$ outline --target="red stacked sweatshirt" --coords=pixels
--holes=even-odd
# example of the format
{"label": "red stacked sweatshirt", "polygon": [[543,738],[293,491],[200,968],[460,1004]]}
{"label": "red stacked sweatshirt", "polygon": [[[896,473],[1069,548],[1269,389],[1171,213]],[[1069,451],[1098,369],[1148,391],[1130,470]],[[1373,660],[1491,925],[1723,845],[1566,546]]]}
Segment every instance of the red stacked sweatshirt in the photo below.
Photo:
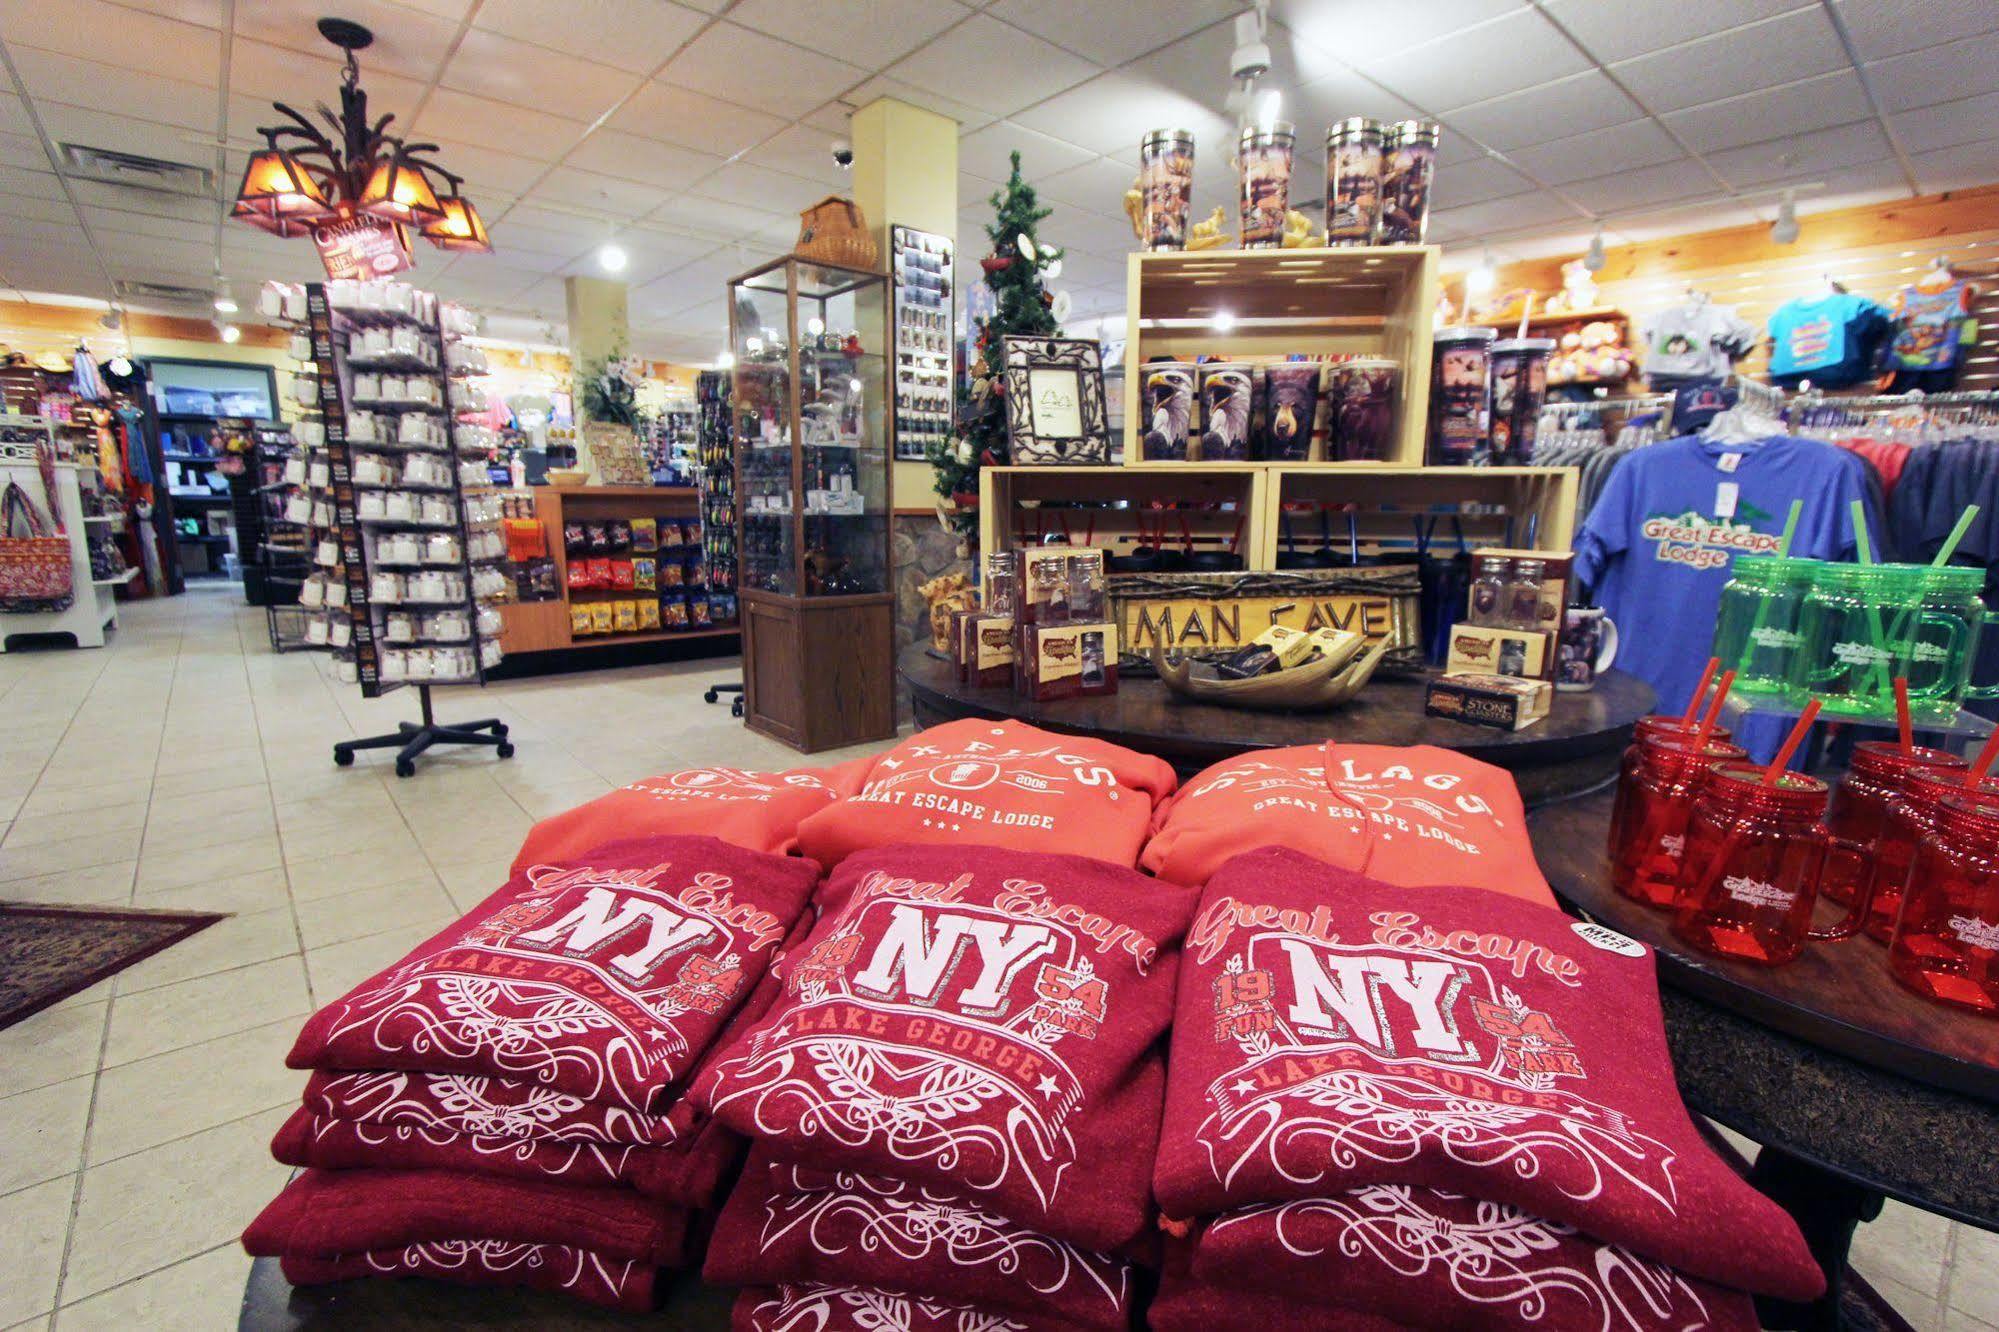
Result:
{"label": "red stacked sweatshirt", "polygon": [[873,761],[860,792],[807,816],[798,827],[799,852],[830,868],[858,850],[895,844],[991,844],[1023,851],[1071,853],[1133,866],[1148,833],[1156,803],[1172,793],[1178,779],[1165,761],[1100,741],[1052,733],[1019,722],[967,719],[923,730]]}
{"label": "red stacked sweatshirt", "polygon": [[820,922],[782,970],[785,994],[759,1024],[704,1068],[690,1096],[718,1119],[788,1159],[891,1176],[971,1198],[983,1209],[1083,1248],[1106,1252],[1127,1243],[1146,1221],[1144,1188],[1131,1189],[1079,1144],[1150,1141],[1157,1111],[1147,1094],[1148,1052],[1168,1025],[1179,941],[1193,906],[1193,894],[1099,860],[977,847],[896,847],[852,857],[822,889]]}
{"label": "red stacked sweatshirt", "polygon": [[462,1285],[513,1287],[545,1291],[638,1314],[654,1308],[657,1265],[651,1260],[619,1259],[568,1246],[489,1240],[440,1240],[329,1257],[300,1254],[282,1254],[279,1265],[287,1281],[298,1287],[360,1278],[415,1276]]}
{"label": "red stacked sweatshirt", "polygon": [[527,865],[504,890],[308,1020],[287,1060],[291,1067],[319,1069],[457,1071],[527,1083],[648,1114],[656,1113],[758,979],[808,899],[817,874],[810,862],[752,852],[706,837],[659,837],[606,844],[571,862]]}
{"label": "red stacked sweatshirt", "polygon": [[1263,849],[1234,858],[1211,878],[1187,940],[1170,1059],[1171,1076],[1154,1189],[1166,1215],[1189,1218],[1261,1203],[1337,1195],[1367,1184],[1416,1185],[1509,1205],[1722,1285],[1794,1299],[1814,1298],[1823,1280],[1790,1217],[1738,1178],[1702,1140],[1679,1100],[1666,1047],[1650,950],[1616,933],[1501,895],[1472,889],[1388,887],[1284,849]]}
{"label": "red stacked sweatshirt", "polygon": [[964,1199],[905,1181],[848,1172],[825,1172],[777,1163],[761,1152],[753,1154],[715,1227],[703,1276],[711,1282],[750,1286],[821,1284],[866,1286],[923,1299],[968,1303],[999,1314],[1057,1319],[1106,1332],[1122,1332],[1130,1325],[1132,1274],[1126,1263],[1069,1245],[967,1204]]}
{"label": "red stacked sweatshirt", "polygon": [[797,825],[807,816],[856,791],[875,758],[869,756],[833,767],[757,773],[731,768],[700,768],[645,778],[535,824],[512,865],[516,873],[532,863],[571,860],[614,840],[675,834],[711,836],[749,850],[782,855],[795,850]]}
{"label": "red stacked sweatshirt", "polygon": [[746,1288],[733,1308],[731,1332],[1081,1332],[1074,1325],[1052,1319],[998,1314],[968,1304],[865,1287],[803,1284],[763,1288]]}
{"label": "red stacked sweatshirt", "polygon": [[1552,907],[1555,902],[1534,858],[1521,800],[1511,775],[1502,769],[1434,746],[1399,747],[1332,742],[1256,752],[1210,766],[1159,809],[1140,864],[1174,883],[1203,884],[1220,865],[1241,852],[1264,846],[1282,846],[1391,884],[1481,887]]}

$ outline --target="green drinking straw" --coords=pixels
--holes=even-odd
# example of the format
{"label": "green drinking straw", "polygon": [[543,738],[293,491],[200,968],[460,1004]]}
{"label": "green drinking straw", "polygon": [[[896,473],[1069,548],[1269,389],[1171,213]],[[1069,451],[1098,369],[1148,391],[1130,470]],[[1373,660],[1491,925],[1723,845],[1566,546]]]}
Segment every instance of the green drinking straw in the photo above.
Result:
{"label": "green drinking straw", "polygon": [[1865,522],[1863,503],[1857,499],[1850,502],[1850,513],[1855,535],[1859,562],[1863,565],[1871,565],[1875,563],[1871,551],[1867,527]]}
{"label": "green drinking straw", "polygon": [[1800,520],[1804,503],[1802,499],[1794,499],[1791,503],[1786,522],[1781,535],[1777,553],[1778,558],[1788,557],[1797,526]]}
{"label": "green drinking straw", "polygon": [[1979,505],[1973,504],[1967,506],[1932,562],[1932,568],[1942,568],[1947,564],[1955,549],[1966,534],[1980,512]]}

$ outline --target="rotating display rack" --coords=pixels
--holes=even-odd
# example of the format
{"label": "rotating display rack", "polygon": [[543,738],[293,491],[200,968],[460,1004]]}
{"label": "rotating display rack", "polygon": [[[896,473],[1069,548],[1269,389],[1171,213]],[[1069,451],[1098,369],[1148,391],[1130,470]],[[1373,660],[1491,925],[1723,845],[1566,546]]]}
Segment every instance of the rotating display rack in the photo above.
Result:
{"label": "rotating display rack", "polygon": [[314,493],[309,518],[329,518],[328,533],[315,544],[326,643],[337,675],[373,699],[407,684],[419,690],[421,719],[388,734],[334,744],[335,763],[347,767],[359,749],[395,748],[397,776],[411,776],[420,753],[439,744],[491,745],[503,759],[513,754],[507,727],[495,718],[445,724],[434,717],[430,690],[437,686],[482,684],[501,656],[499,602],[508,592],[500,504],[486,465],[495,442],[489,429],[462,417],[485,409],[483,390],[470,381],[485,371],[483,352],[462,340],[474,327],[471,314],[400,282],[335,282],[307,285],[299,295],[307,353],[317,372],[297,382],[317,417],[293,431],[308,447],[306,480],[325,479],[324,499]]}

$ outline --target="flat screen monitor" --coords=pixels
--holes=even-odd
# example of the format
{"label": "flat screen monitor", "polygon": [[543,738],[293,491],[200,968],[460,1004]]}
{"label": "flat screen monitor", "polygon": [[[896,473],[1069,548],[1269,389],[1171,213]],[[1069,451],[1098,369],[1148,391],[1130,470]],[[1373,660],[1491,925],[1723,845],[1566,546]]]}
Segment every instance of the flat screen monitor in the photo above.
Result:
{"label": "flat screen monitor", "polygon": [[269,367],[249,364],[153,358],[147,364],[155,408],[162,415],[207,418],[243,418],[273,421],[278,418],[274,377]]}

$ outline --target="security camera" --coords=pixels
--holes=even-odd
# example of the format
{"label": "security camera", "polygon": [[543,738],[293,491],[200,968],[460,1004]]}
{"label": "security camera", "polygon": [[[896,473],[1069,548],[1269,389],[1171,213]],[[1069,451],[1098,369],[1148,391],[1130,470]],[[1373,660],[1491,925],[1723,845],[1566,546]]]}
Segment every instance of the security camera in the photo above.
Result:
{"label": "security camera", "polygon": [[846,140],[835,140],[830,148],[833,159],[837,165],[844,169],[851,169],[854,161],[854,151],[851,143]]}

